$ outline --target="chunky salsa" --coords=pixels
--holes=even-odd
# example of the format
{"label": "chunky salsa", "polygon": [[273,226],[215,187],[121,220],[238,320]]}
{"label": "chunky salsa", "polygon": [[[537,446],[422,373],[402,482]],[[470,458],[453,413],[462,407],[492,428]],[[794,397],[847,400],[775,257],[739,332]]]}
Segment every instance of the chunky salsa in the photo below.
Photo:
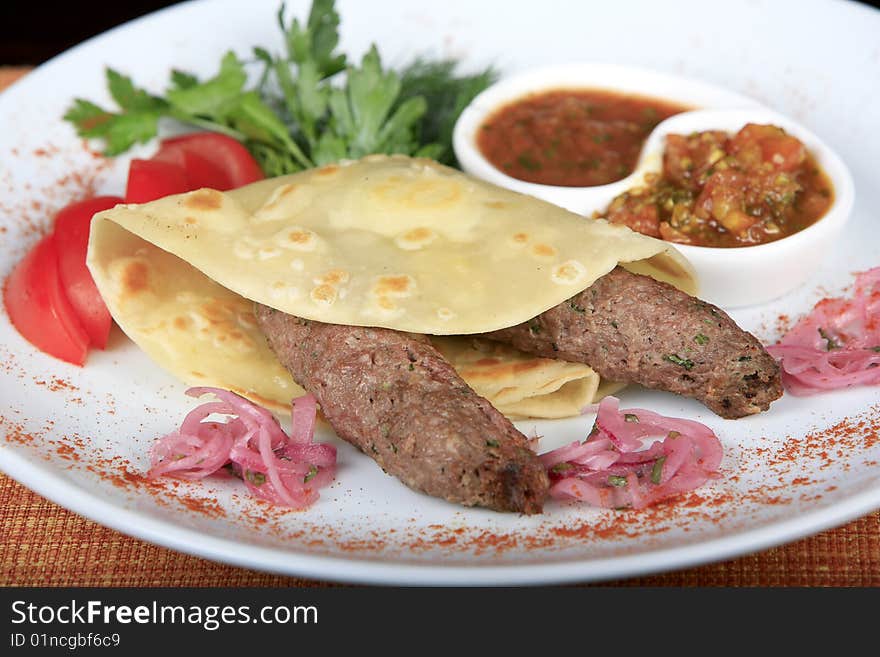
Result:
{"label": "chunky salsa", "polygon": [[624,224],[641,233],[678,243],[715,247],[737,247],[771,242],[802,230],[824,215],[832,203],[834,194],[832,184],[802,143],[778,126],[749,124],[733,135],[720,131],[699,132],[688,135],[667,135],[662,173],[649,176],[646,185],[621,194],[612,201],[604,215],[610,222]]}
{"label": "chunky salsa", "polygon": [[504,106],[487,119],[480,128],[477,138],[478,148],[491,163],[508,175],[519,180],[555,186],[586,187],[607,184],[624,178],[635,169],[644,141],[660,121],[691,108],[668,101],[595,89],[563,89],[533,94]]}

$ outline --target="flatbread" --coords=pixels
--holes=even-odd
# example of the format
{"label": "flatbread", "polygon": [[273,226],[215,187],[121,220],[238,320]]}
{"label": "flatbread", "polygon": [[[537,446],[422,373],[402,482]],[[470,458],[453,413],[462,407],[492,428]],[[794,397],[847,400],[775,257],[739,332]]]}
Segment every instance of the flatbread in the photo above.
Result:
{"label": "flatbread", "polygon": [[205,189],[140,205],[122,205],[94,216],[87,263],[115,321],[156,362],[188,384],[228,388],[280,413],[289,412],[291,399],[304,393],[274,356],[252,315],[254,301],[315,321],[382,327],[432,335],[436,345],[470,386],[510,417],[566,418],[614,390],[585,365],[529,356],[510,347],[467,336],[520,323],[578,293],[619,263],[692,292],[696,284],[690,265],[667,244],[600,221],[588,221],[552,205],[478,181],[430,161],[394,156],[374,156],[266,181],[226,193]]}
{"label": "flatbread", "polygon": [[[93,235],[94,269],[102,294],[118,325],[158,364],[189,385],[218,386],[238,393],[282,415],[290,413],[290,400],[305,393],[276,358],[255,321],[252,302],[224,288],[181,259],[111,223]],[[578,414],[583,407],[598,399],[599,377],[586,365],[530,356],[502,344],[465,336],[434,336],[433,343],[472,388],[510,418],[559,418]]]}
{"label": "flatbread", "polygon": [[467,383],[503,413],[513,419],[534,417],[543,418],[561,418],[579,415],[584,408],[623,387],[621,384],[604,384],[593,369],[586,365],[528,355],[510,346],[480,338],[461,336],[432,336],[432,343],[453,366]]}
{"label": "flatbread", "polygon": [[[328,323],[383,327],[416,333],[447,335],[487,332],[521,323],[577,294],[619,264],[671,283],[694,294],[695,278],[689,263],[669,244],[599,220],[587,220],[549,203],[477,180],[433,161],[396,156],[370,157],[263,181],[227,193],[204,189],[139,205],[122,205],[96,215],[93,229],[99,233],[109,221],[179,257],[221,285],[242,296],[296,316]],[[90,253],[91,268],[97,255]]]}
{"label": "flatbread", "polygon": [[90,236],[91,269],[98,288],[114,319],[124,332],[158,364],[188,384],[220,387],[234,391],[278,413],[290,413],[290,400],[305,393],[271,352],[254,316],[253,302],[231,292],[180,259],[112,223],[108,223]]}

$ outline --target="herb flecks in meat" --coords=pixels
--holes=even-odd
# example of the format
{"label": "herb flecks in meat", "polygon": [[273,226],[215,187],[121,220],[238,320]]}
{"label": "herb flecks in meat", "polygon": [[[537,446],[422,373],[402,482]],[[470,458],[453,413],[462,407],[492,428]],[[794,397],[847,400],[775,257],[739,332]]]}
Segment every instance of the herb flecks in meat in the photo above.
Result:
{"label": "herb flecks in meat", "polygon": [[692,370],[695,364],[691,359],[683,358],[676,354],[667,354],[663,356],[663,360],[665,360],[674,364],[682,367],[687,370]]}

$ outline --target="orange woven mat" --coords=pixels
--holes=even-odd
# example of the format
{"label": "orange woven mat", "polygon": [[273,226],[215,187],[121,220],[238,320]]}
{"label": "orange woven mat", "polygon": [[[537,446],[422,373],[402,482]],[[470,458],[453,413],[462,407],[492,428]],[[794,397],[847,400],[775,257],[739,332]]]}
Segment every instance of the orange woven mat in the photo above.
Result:
{"label": "orange woven mat", "polygon": [[[213,586],[232,587],[255,586],[329,586],[329,583],[270,574],[218,564],[134,539],[85,519],[37,495],[0,473],[0,586]],[[737,559],[680,571],[602,583],[623,586],[880,586],[880,510],[844,526],[789,544]],[[27,70],[0,67],[0,89],[10,84]]]}
{"label": "orange woven mat", "polygon": [[[220,586],[224,587],[257,586],[325,586],[329,583],[270,574],[218,564],[134,539],[85,519],[50,502],[5,476],[0,475],[0,586]],[[787,545],[737,559],[685,570],[604,583],[624,586],[880,586],[880,515],[878,511],[842,527]]]}

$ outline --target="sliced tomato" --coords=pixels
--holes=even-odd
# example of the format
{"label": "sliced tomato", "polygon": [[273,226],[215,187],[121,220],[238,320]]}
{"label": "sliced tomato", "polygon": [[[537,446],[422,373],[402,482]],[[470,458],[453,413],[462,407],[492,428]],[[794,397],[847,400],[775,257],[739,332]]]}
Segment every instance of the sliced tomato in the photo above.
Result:
{"label": "sliced tomato", "polygon": [[167,145],[163,144],[151,160],[169,163],[182,168],[187,181],[187,187],[191,190],[207,187],[223,191],[229,190],[234,187],[222,165],[216,164],[210,160],[191,149],[186,149],[173,144]]}
{"label": "sliced tomato", "polygon": [[195,184],[193,188],[206,187],[226,191],[263,179],[264,175],[259,165],[246,148],[239,142],[233,138],[223,134],[210,132],[188,134],[163,140],[155,159],[181,164],[185,169],[190,182]]}
{"label": "sliced tomato", "polygon": [[149,160],[134,159],[130,165],[125,201],[129,203],[143,203],[174,194],[190,191],[204,187],[225,191],[239,187],[264,178],[262,171],[257,163],[244,146],[233,138],[217,133],[206,132],[190,134],[163,140],[157,153]]}
{"label": "sliced tomato", "polygon": [[86,256],[92,217],[95,213],[112,208],[123,201],[121,197],[103,196],[71,204],[62,209],[56,216],[54,232],[60,280],[66,295],[76,313],[92,344],[97,348],[105,349],[112,322],[111,316],[102,298],[86,265]]}
{"label": "sliced tomato", "polygon": [[42,239],[18,264],[6,280],[3,291],[4,305],[12,323],[22,336],[42,351],[67,362],[81,366],[85,361],[89,344],[89,337],[67,298],[61,285],[58,268],[58,257],[54,237],[50,234]]}
{"label": "sliced tomato", "polygon": [[133,159],[130,164],[125,196],[125,203],[146,203],[170,195],[191,191],[184,167],[164,161],[156,160]]}

